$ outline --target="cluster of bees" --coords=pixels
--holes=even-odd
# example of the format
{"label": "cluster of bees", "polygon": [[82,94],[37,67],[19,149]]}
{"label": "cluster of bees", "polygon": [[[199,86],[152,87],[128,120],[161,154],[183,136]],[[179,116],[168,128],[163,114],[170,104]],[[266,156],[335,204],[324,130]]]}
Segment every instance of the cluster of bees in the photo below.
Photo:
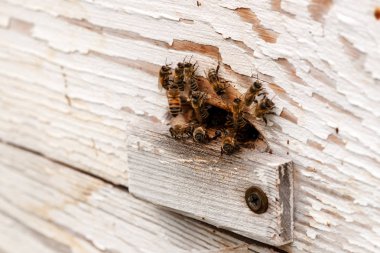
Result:
{"label": "cluster of bees", "polygon": [[260,132],[257,130],[252,122],[251,118],[261,118],[267,123],[265,116],[272,113],[275,106],[274,102],[266,96],[269,94],[264,89],[263,84],[258,78],[253,82],[243,95],[237,90],[226,80],[219,75],[220,64],[215,68],[210,68],[206,74],[206,78],[197,75],[197,62],[193,63],[185,58],[182,62],[178,62],[173,71],[171,64],[166,64],[161,67],[159,73],[159,90],[165,89],[169,106],[170,122],[171,126],[169,130],[172,137],[177,139],[188,138],[193,138],[194,142],[205,143],[222,138],[221,155],[226,154],[230,155],[236,151],[246,143],[257,140],[260,136]]}

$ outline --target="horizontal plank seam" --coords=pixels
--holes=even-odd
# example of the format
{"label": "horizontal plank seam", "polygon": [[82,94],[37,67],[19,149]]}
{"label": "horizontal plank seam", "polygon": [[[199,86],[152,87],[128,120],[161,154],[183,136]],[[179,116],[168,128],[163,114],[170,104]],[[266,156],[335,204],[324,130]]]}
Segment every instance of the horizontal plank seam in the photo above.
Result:
{"label": "horizontal plank seam", "polygon": [[[19,149],[23,151],[28,152],[43,158],[49,161],[76,171],[76,172],[85,174],[86,175],[99,180],[107,184],[109,184],[118,189],[130,194],[127,187],[120,185],[114,183],[110,181],[88,172],[80,168],[71,165],[53,158],[49,157],[42,153],[21,145],[0,139],[0,143]],[[248,238],[227,230],[221,228],[217,228],[217,227],[202,221],[195,220],[191,218],[186,218],[194,221],[197,223],[205,225],[222,233],[223,233],[248,244],[252,244],[259,245],[269,248],[276,252],[281,253],[287,253],[287,252],[273,246],[268,245]],[[58,224],[54,223],[54,225],[59,226]],[[76,234],[73,230],[72,232]],[[135,197],[137,196],[132,195]],[[67,230],[67,228],[64,229]]]}
{"label": "horizontal plank seam", "polygon": [[114,187],[114,188],[118,188],[120,190],[125,192],[129,192],[128,187],[124,186],[126,185],[117,184],[111,181],[101,177],[95,174],[78,167],[72,165],[67,163],[48,156],[40,152],[24,146],[11,142],[0,139],[0,143],[28,152],[41,157],[52,162],[65,167],[69,169],[75,170],[75,171],[86,175],[99,180]]}
{"label": "horizontal plank seam", "polygon": [[[62,243],[52,238],[50,238],[44,235],[38,231],[27,225],[7,212],[0,210],[0,214],[1,214],[15,222],[19,225],[27,230],[31,235],[33,237],[47,247],[54,251],[58,252],[62,252],[66,253],[70,250],[68,245]],[[47,241],[51,241],[51,243],[47,243]],[[59,249],[67,249],[63,251]]]}
{"label": "horizontal plank seam", "polygon": [[[86,242],[93,247],[98,250],[105,253],[111,253],[110,251],[101,249],[102,248],[97,247],[95,243],[91,240],[71,229],[70,228],[49,220],[44,219],[32,213],[28,213],[30,215],[37,219],[42,221],[47,222],[51,225],[64,231],[72,235],[77,237],[82,240]],[[34,232],[46,238],[47,237],[43,235],[17,218],[13,216],[7,212],[0,210],[0,213],[8,217],[19,224],[32,232]],[[8,202],[12,206],[16,208],[17,208],[23,212],[26,212],[26,210],[22,208],[20,208],[11,203],[10,199],[0,195],[0,198]]]}

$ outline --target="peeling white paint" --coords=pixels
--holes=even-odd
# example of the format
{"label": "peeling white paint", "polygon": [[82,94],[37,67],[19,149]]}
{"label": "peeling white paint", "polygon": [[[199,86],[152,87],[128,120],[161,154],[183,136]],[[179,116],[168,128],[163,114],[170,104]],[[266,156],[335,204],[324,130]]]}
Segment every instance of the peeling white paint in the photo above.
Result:
{"label": "peeling white paint", "polygon": [[[368,0],[359,3],[352,1],[334,2],[318,21],[313,19],[307,1],[280,1],[280,10],[272,10],[272,1],[203,1],[199,8],[194,1],[108,1],[68,1],[8,0],[0,2],[0,94],[0,109],[0,135],[2,139],[24,145],[117,183],[127,185],[125,135],[126,126],[137,127],[135,122],[164,122],[163,116],[167,109],[165,95],[157,91],[156,70],[166,60],[177,62],[190,54],[201,63],[200,73],[217,63],[217,57],[200,52],[182,51],[171,48],[174,41],[190,41],[199,45],[209,45],[219,50],[223,63],[228,64],[234,73],[223,67],[221,74],[243,90],[248,84],[238,78],[238,74],[249,76],[256,71],[269,76],[276,85],[267,88],[273,94],[277,94],[278,115],[286,108],[296,122],[280,116],[272,116],[267,136],[272,145],[273,152],[292,158],[296,165],[295,222],[295,242],[284,249],[294,252],[336,252],[343,249],[347,252],[378,252],[379,220],[380,147],[379,128],[380,72],[380,42],[379,23],[373,16],[373,9],[377,2]],[[268,43],[233,10],[239,8],[251,8],[262,26],[279,34],[276,43]],[[31,36],[11,27],[13,18],[33,24]],[[65,69],[71,107],[66,101],[60,65]],[[149,64],[136,66],[130,65],[138,61]],[[80,23],[85,21],[90,24],[90,28]],[[320,145],[311,145],[310,140]],[[305,224],[314,224],[305,229]]]}

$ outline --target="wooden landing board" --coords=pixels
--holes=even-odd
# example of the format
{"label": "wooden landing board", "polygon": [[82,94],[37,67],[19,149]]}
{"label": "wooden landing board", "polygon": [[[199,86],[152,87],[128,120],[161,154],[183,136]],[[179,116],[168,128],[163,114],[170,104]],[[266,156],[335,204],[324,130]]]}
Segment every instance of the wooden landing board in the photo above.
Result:
{"label": "wooden landing board", "polygon": [[[252,150],[241,150],[236,155],[220,157],[220,143],[203,145],[194,143],[190,140],[177,141],[169,137],[166,129],[152,129],[150,131],[144,130],[129,132],[128,146],[129,191],[137,197],[186,215],[265,243],[276,246],[285,245],[293,240],[293,192],[292,161],[266,153],[259,153]],[[256,214],[249,209],[245,201],[245,190],[252,186],[260,187],[266,194],[269,202],[268,210],[262,214]]]}

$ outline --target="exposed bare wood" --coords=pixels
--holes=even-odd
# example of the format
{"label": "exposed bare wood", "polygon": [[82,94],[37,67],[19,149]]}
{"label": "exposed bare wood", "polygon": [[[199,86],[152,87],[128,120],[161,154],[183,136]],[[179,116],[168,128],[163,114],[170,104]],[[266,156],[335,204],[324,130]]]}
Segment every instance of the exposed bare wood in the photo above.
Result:
{"label": "exposed bare wood", "polygon": [[0,171],[3,176],[0,180],[0,248],[7,252],[24,252],[30,249],[37,252],[153,252],[197,252],[201,253],[222,252],[276,252],[275,250],[262,246],[250,244],[220,232],[213,228],[190,219],[158,208],[130,196],[128,192],[112,186],[100,180],[58,164],[30,152],[6,145],[0,143]]}
{"label": "exposed bare wood", "polygon": [[[195,1],[116,1],[74,1],[2,0],[0,4],[0,138],[36,151],[120,185],[128,186],[126,135],[126,126],[138,127],[137,122],[165,124],[163,116],[167,110],[165,96],[156,90],[158,67],[166,60],[177,62],[190,54],[201,63],[200,73],[218,63],[215,57],[218,51],[223,62],[221,72],[224,78],[231,80],[242,91],[249,85],[249,76],[257,71],[270,82],[268,88],[277,106],[277,115],[270,118],[267,136],[274,155],[287,156],[294,161],[295,182],[295,219],[294,242],[282,249],[293,252],[378,252],[380,247],[380,205],[379,184],[380,150],[379,89],[380,35],[378,31],[379,22],[375,17],[377,2],[373,0],[358,1],[205,1],[198,7]],[[275,43],[266,42],[258,28],[276,35]],[[255,19],[250,22],[239,15],[239,8],[254,13]],[[192,46],[192,51],[184,51],[184,45]]]}
{"label": "exposed bare wood", "polygon": [[[271,245],[283,245],[292,241],[293,219],[293,182],[292,165],[289,160],[265,153],[249,150],[244,150],[233,156],[220,157],[220,145],[195,144],[190,140],[184,140],[179,142],[167,137],[167,130],[151,125],[148,129],[130,130],[128,140],[129,189],[132,194],[161,206],[166,207],[226,229]],[[269,199],[269,209],[263,214],[256,214],[247,207],[244,196],[247,189],[252,186],[260,187]]]}

